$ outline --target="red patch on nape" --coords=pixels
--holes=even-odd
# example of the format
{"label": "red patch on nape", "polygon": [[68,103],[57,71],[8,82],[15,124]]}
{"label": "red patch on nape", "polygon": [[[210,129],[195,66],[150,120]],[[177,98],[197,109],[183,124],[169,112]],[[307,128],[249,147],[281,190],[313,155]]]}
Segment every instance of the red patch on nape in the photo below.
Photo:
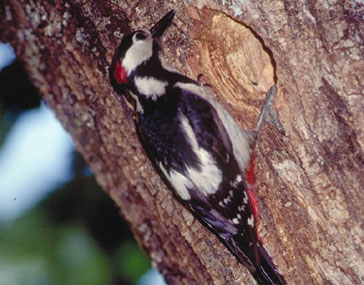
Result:
{"label": "red patch on nape", "polygon": [[250,166],[247,170],[245,174],[246,178],[246,180],[250,185],[254,185],[255,181],[254,169],[255,161],[255,157],[253,152],[251,155]]}
{"label": "red patch on nape", "polygon": [[127,78],[127,73],[124,67],[118,62],[115,63],[115,68],[113,74],[113,76],[115,80],[118,84],[123,84],[127,83],[128,79]]}

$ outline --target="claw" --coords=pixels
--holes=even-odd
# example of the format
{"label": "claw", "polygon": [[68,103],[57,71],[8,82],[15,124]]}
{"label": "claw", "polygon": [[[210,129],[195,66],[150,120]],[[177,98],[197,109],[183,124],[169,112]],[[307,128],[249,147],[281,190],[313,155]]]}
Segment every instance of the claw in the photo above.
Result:
{"label": "claw", "polygon": [[196,80],[199,85],[205,87],[212,88],[213,86],[211,84],[207,83],[202,83],[201,81],[201,77],[202,79],[205,75],[201,73],[197,76]]}
{"label": "claw", "polygon": [[204,76],[201,72],[200,75],[199,73],[196,79],[196,80],[201,86],[201,78]]}
{"label": "claw", "polygon": [[285,131],[276,113],[273,108],[273,105],[274,99],[277,94],[277,86],[273,85],[269,90],[267,93],[266,98],[264,103],[256,126],[253,130],[258,133],[260,130],[262,126],[264,121],[265,121],[274,125],[279,132],[283,135],[285,135]]}

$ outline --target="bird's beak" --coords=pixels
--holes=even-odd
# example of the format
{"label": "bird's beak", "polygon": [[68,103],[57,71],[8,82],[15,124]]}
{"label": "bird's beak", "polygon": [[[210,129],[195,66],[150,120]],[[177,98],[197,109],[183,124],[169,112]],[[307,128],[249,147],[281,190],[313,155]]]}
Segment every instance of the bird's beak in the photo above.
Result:
{"label": "bird's beak", "polygon": [[150,29],[150,31],[152,35],[153,38],[159,38],[162,36],[165,31],[171,24],[175,14],[175,10],[171,10]]}

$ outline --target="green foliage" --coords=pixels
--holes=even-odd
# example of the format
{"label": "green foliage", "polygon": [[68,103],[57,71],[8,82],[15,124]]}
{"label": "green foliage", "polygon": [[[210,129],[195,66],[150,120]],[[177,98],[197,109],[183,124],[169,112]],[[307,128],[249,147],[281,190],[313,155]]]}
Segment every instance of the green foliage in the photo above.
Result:
{"label": "green foliage", "polygon": [[[150,267],[150,263],[147,257],[136,244],[125,222],[123,222],[113,202],[100,188],[93,177],[84,177],[85,163],[79,154],[75,152],[73,156],[72,168],[74,179],[59,189],[54,189],[53,193],[9,226],[0,225],[0,285],[43,285],[74,284],[81,285],[134,284]],[[31,83],[20,61],[15,61],[13,65],[0,72],[1,93],[0,100],[0,150],[20,114],[39,105],[40,101],[37,90]]]}
{"label": "green foliage", "polygon": [[72,226],[59,228],[52,225],[46,221],[38,209],[16,221],[0,238],[0,252],[2,253],[0,257],[0,284],[12,285],[33,284],[111,284],[110,273],[107,258],[96,244],[87,234],[86,230],[81,227]]}
{"label": "green foliage", "polygon": [[[92,231],[100,231],[98,226],[95,226],[95,221],[103,223],[111,219],[110,215],[118,215],[113,218],[117,221],[121,220],[117,210],[109,199],[96,184],[95,180],[91,177],[76,179],[58,190],[35,208],[29,211],[7,228],[0,227],[0,284],[9,285],[40,285],[44,284],[57,285],[65,284],[69,285],[128,284],[134,284],[151,266],[148,258],[137,245],[128,231],[118,224],[112,223],[110,229],[101,229],[118,237],[118,243],[114,241],[111,250],[110,245],[104,244],[109,239],[101,240],[96,237],[107,234],[98,232],[93,236]],[[67,200],[72,205],[79,209],[72,214],[60,219],[54,211],[59,211],[70,208],[65,204]],[[98,219],[91,215],[89,211],[83,210],[87,203],[87,208],[97,213]],[[72,195],[79,201],[77,207],[73,200]],[[122,228],[122,237],[118,231],[119,227]],[[110,206],[114,209],[110,214]],[[59,207],[54,206],[58,201]],[[74,187],[75,182],[79,189]],[[87,194],[83,189],[87,188]],[[106,207],[106,213],[102,209]],[[115,233],[111,232],[114,227]],[[88,196],[82,198],[83,194]]]}
{"label": "green foliage", "polygon": [[134,241],[129,241],[124,243],[123,243],[117,252],[118,267],[122,276],[127,280],[135,284],[142,274],[149,270],[151,265],[149,259],[145,254],[138,246]]}

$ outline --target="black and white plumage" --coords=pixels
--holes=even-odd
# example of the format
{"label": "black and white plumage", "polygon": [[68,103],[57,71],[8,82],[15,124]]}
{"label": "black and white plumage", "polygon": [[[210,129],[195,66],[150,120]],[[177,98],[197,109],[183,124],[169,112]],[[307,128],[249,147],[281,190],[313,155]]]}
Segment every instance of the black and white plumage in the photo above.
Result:
{"label": "black and white plumage", "polygon": [[284,278],[279,274],[257,236],[255,206],[249,191],[247,173],[251,171],[252,147],[255,143],[257,132],[244,132],[232,117],[214,98],[207,90],[197,82],[181,74],[166,64],[162,54],[160,40],[161,36],[171,23],[175,13],[171,10],[149,31],[137,31],[124,37],[114,56],[110,69],[110,80],[115,90],[119,93],[127,94],[132,97],[135,104],[136,127],[139,138],[149,158],[166,183],[182,203],[187,208],[220,239],[239,261],[249,269],[260,284],[285,284]]}

